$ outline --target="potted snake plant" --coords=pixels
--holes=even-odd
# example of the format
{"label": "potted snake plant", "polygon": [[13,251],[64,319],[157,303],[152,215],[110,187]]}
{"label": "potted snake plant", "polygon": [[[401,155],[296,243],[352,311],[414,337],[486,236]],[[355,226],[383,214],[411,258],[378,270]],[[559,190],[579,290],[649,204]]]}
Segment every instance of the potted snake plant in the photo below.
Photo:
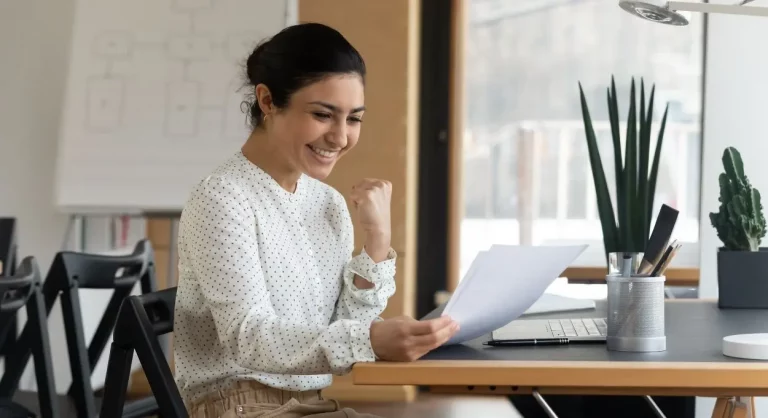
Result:
{"label": "potted snake plant", "polygon": [[656,185],[669,106],[667,105],[661,120],[653,154],[651,148],[655,87],[651,87],[647,107],[644,81],[641,78],[638,107],[634,77],[631,82],[629,104],[623,153],[622,148],[618,103],[615,82],[611,76],[611,84],[607,91],[607,98],[609,117],[613,146],[613,157],[615,169],[615,193],[617,204],[614,208],[598,148],[597,139],[589,109],[581,84],[579,83],[581,107],[591,168],[595,187],[598,212],[601,224],[607,264],[609,253],[640,253],[645,250],[651,227]]}
{"label": "potted snake plant", "polygon": [[719,175],[720,194],[718,211],[709,214],[710,221],[723,245],[717,251],[717,261],[719,304],[720,308],[768,308],[768,249],[759,247],[766,233],[766,223],[759,191],[752,186],[744,170],[744,165],[739,151],[733,147],[729,147],[724,150],[722,157],[724,172]]}

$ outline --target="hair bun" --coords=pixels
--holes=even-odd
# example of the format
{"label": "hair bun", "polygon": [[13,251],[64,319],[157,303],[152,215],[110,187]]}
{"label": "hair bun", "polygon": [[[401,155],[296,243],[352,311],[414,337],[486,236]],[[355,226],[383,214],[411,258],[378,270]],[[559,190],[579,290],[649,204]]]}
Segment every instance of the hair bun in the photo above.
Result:
{"label": "hair bun", "polygon": [[263,67],[261,60],[269,40],[261,41],[248,58],[246,63],[247,75],[250,84],[254,86],[262,82],[261,71]]}
{"label": "hair bun", "polygon": [[[359,53],[338,31],[325,25],[317,23],[306,23],[287,27],[272,37],[259,43],[247,59],[245,75],[252,89],[261,84],[265,85],[269,90],[273,107],[282,108],[287,107],[291,95],[299,89],[332,74],[358,74],[364,83],[366,71],[365,64]],[[253,128],[263,124],[263,114],[254,93],[253,101],[249,103],[248,115]],[[255,92],[251,89],[249,96]]]}

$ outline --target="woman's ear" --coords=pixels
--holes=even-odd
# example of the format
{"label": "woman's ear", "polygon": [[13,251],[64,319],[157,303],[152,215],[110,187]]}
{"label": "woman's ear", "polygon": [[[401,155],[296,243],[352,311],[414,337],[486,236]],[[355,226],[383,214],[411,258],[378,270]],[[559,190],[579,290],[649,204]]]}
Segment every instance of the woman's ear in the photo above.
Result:
{"label": "woman's ear", "polygon": [[269,88],[263,84],[258,84],[255,88],[255,97],[263,116],[264,115],[267,115],[273,112],[273,102]]}

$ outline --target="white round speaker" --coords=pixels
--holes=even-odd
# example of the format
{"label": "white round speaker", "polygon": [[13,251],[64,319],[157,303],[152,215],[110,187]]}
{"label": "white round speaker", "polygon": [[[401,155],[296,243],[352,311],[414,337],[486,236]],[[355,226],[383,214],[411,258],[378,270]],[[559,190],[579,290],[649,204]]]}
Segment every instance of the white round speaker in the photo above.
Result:
{"label": "white round speaker", "polygon": [[768,360],[768,333],[757,333],[755,334],[743,334],[727,336],[723,338],[723,354],[730,357],[758,360]]}

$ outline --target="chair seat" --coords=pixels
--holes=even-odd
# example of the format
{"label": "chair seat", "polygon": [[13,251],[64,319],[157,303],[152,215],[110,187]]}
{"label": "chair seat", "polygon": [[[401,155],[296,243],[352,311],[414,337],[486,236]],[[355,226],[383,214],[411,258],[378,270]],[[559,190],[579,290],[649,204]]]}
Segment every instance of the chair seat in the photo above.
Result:
{"label": "chair seat", "polygon": [[[122,418],[135,418],[151,416],[156,414],[157,408],[157,402],[153,396],[127,402],[124,409]],[[12,401],[28,409],[36,415],[40,414],[38,398],[38,393],[31,391],[17,391]],[[58,395],[56,396],[61,414],[60,418],[78,418],[76,407],[72,398],[65,395]],[[97,410],[101,410],[102,397],[97,396],[94,399]]]}
{"label": "chair seat", "polygon": [[[12,400],[28,409],[39,417],[40,411],[37,392],[18,390]],[[59,395],[55,396],[58,402],[60,414],[60,418],[78,418],[77,411],[73,399],[65,395]],[[96,398],[95,401],[98,408],[100,408],[101,403],[99,398]]]}

